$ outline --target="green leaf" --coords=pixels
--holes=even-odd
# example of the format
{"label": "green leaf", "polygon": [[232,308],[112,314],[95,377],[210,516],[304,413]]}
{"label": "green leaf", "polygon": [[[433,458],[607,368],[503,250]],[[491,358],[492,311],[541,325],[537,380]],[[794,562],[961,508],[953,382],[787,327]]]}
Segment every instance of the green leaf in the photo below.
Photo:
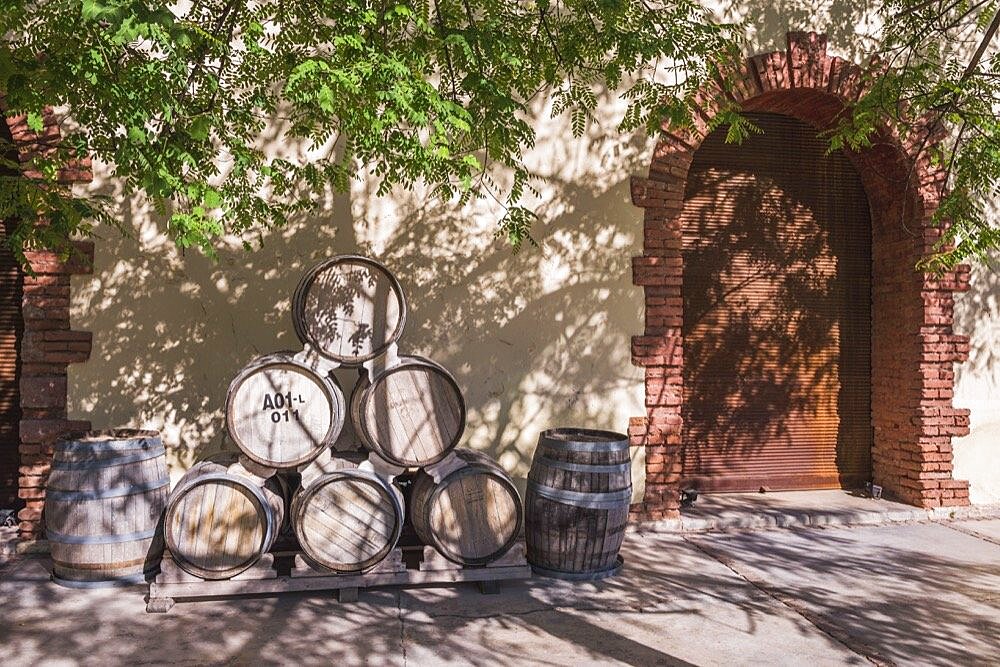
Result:
{"label": "green leaf", "polygon": [[28,112],[26,115],[26,121],[29,128],[36,133],[41,133],[44,129],[44,119],[42,114],[38,112]]}

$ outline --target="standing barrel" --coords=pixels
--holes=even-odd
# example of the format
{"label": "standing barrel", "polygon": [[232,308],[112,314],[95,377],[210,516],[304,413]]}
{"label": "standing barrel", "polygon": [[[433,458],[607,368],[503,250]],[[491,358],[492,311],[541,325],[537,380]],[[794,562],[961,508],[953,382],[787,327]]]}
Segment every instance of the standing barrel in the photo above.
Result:
{"label": "standing barrel", "polygon": [[410,503],[411,521],[418,536],[424,543],[432,546],[448,559],[461,565],[482,565],[497,559],[507,552],[517,539],[521,529],[523,518],[523,509],[520,497],[511,479],[497,463],[481,453],[466,449],[456,449],[454,454],[465,464],[448,472],[436,483],[431,475],[422,470],[415,479]]}
{"label": "standing barrel", "polygon": [[401,337],[406,317],[405,297],[397,280],[384,265],[371,259],[355,255],[339,255],[322,262],[308,271],[297,286],[293,298],[293,324],[299,339],[328,358],[345,365],[358,365],[381,355]]}
{"label": "standing barrel", "polygon": [[296,494],[291,508],[293,528],[306,558],[311,563],[325,569],[343,573],[358,572],[372,567],[388,556],[396,544],[401,533],[404,515],[402,496],[397,489],[374,473],[355,469],[343,469],[323,474],[307,483]]}
{"label": "standing barrel", "polygon": [[73,587],[92,587],[141,582],[155,574],[158,569],[163,547],[157,528],[162,517],[169,489],[169,480],[162,441],[155,431],[116,430],[75,433],[65,436],[56,444],[47,488],[44,513],[47,538],[50,544],[54,582]]}
{"label": "standing barrel", "polygon": [[624,536],[632,493],[628,437],[622,434],[598,430],[563,428],[544,431],[540,436],[528,478],[526,498],[526,536],[527,558],[537,573],[554,577],[595,580],[616,574],[622,565],[618,555]]}
{"label": "standing barrel", "polygon": [[247,366],[234,378],[227,393],[226,410],[226,426],[231,439],[252,461],[269,468],[290,468],[311,461],[325,448],[333,444],[344,425],[345,401],[342,391],[332,376],[319,374],[290,354],[282,352],[260,357]]}
{"label": "standing barrel", "polygon": [[466,407],[460,388],[452,375],[442,365],[418,356],[399,357],[399,363],[378,374],[373,380],[363,374],[354,389],[351,404],[352,419],[355,431],[366,447],[388,461],[403,467],[429,465],[441,460],[458,444],[465,427]]}
{"label": "standing barrel", "polygon": [[280,530],[284,517],[284,502],[279,485],[273,477],[261,485],[260,480],[230,470],[226,464],[205,461],[197,464],[188,471],[170,495],[164,522],[165,542],[176,564],[189,573],[205,579],[228,579],[249,568],[270,549]]}

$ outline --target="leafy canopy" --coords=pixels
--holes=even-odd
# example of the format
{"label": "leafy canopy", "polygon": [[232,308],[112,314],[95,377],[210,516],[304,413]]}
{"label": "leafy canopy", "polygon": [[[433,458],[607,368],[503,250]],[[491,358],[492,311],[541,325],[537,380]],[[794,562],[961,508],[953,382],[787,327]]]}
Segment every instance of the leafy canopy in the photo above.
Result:
{"label": "leafy canopy", "polygon": [[1000,235],[994,207],[1000,188],[1000,56],[994,44],[1000,21],[1000,3],[996,0],[885,0],[879,10],[884,25],[867,76],[868,89],[839,128],[831,136],[831,148],[861,148],[872,145],[879,129],[887,126],[900,136],[907,136],[929,126],[945,136],[941,142],[932,134],[916,149],[946,173],[934,222],[947,227],[935,254],[920,263],[922,268],[934,271],[948,270],[967,258],[987,259],[989,253],[1000,248]]}
{"label": "leafy canopy", "polygon": [[[554,114],[569,114],[574,134],[582,134],[592,117],[600,87],[620,91],[630,102],[619,129],[658,128],[663,118],[682,125],[689,116],[693,94],[717,64],[735,53],[732,26],[713,23],[695,0],[599,0],[451,0],[403,2],[240,0],[188,0],[174,4],[143,0],[4,0],[0,13],[0,89],[6,92],[7,114],[25,113],[37,129],[45,105],[63,105],[74,124],[62,127],[65,140],[57,154],[45,154],[26,167],[43,174],[40,182],[0,174],[0,218],[16,217],[22,222],[11,240],[17,253],[26,245],[57,247],[73,234],[90,230],[91,219],[115,223],[111,202],[98,197],[75,199],[54,181],[58,165],[68,157],[90,155],[111,165],[127,194],[143,193],[168,220],[168,232],[181,248],[196,247],[210,254],[222,234],[236,234],[248,246],[263,229],[284,226],[291,217],[314,208],[330,187],[343,192],[364,168],[371,168],[380,180],[378,194],[424,182],[442,200],[496,197],[508,210],[497,231],[517,249],[529,236],[535,213],[519,205],[532,178],[522,156],[535,140],[527,107],[538,95],[554,95]],[[275,127],[310,146],[310,159],[269,156],[262,148]],[[735,114],[716,120],[741,124]],[[496,178],[502,170],[513,180]]]}

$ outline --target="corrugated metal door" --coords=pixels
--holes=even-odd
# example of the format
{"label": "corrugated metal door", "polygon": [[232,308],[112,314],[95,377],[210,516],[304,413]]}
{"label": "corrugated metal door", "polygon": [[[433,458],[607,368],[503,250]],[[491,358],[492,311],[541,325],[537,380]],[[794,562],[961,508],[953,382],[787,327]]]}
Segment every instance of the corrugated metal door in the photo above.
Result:
{"label": "corrugated metal door", "polygon": [[19,506],[17,495],[18,482],[20,401],[19,396],[19,350],[23,326],[21,308],[21,300],[23,288],[23,274],[6,244],[6,225],[0,225],[0,508],[13,508]]}
{"label": "corrugated metal door", "polygon": [[770,114],[750,115],[764,131],[739,145],[726,145],[724,128],[708,137],[696,153],[689,175],[682,218],[684,266],[684,394],[683,473],[686,484],[706,490],[800,489],[861,486],[869,478],[872,437],[870,393],[871,234],[868,202],[858,175],[843,153],[828,154],[815,129],[792,118]]}

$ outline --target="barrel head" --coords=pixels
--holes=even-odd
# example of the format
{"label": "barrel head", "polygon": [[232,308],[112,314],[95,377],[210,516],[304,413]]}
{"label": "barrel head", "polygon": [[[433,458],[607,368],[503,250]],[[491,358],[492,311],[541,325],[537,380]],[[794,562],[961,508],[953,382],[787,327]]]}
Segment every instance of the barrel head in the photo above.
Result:
{"label": "barrel head", "polygon": [[252,461],[270,468],[290,468],[310,461],[335,440],[343,426],[345,409],[343,395],[330,378],[321,376],[304,365],[285,357],[273,355],[254,362],[240,373],[230,387],[226,408],[227,429],[234,442]]}
{"label": "barrel head", "polygon": [[382,354],[401,337],[406,315],[405,298],[398,282],[385,266],[368,258],[351,255],[340,255],[313,267],[300,282],[293,300],[293,321],[300,340],[329,358],[346,365],[359,365]]}

